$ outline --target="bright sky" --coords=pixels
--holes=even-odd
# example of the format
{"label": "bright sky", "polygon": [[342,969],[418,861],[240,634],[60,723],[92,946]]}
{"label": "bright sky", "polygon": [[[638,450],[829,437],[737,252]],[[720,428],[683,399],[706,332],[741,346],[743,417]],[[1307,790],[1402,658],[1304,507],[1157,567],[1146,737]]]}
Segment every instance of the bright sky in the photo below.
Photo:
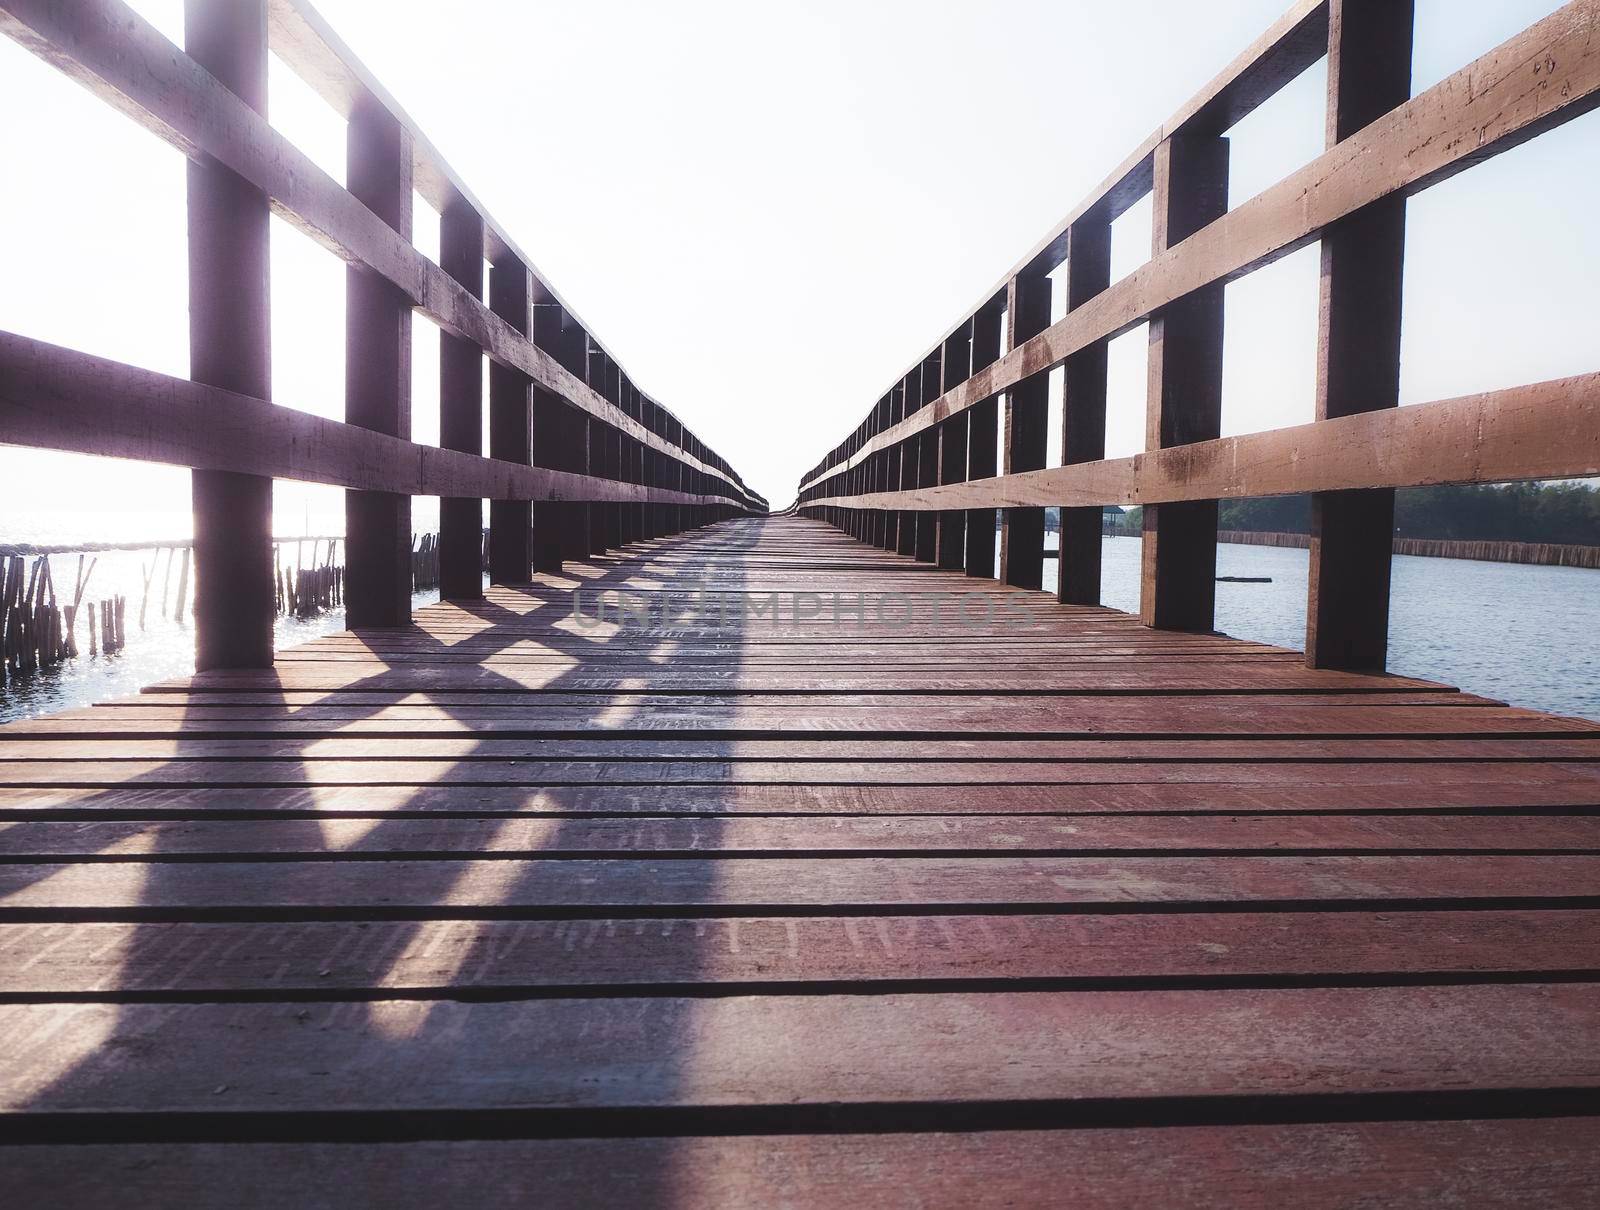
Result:
{"label": "bright sky", "polygon": [[[811,0],[801,3],[504,0],[322,0],[322,11],[644,389],[674,410],[778,507],[792,500],[797,479],[1063,214],[1280,13],[1288,0],[989,0]],[[9,41],[0,38],[0,158],[9,168],[0,199],[0,327],[169,373],[187,374],[183,161],[178,154]],[[1600,114],[1592,114],[1411,201],[1402,393],[1408,403],[1599,369]],[[1268,429],[1310,419],[1318,254],[1312,247],[1228,288],[1225,432]],[[23,527],[174,538],[187,521],[187,471],[0,448],[0,539]],[[296,232],[274,222],[274,392],[277,402],[337,417],[342,412],[343,266]],[[1324,69],[1319,63],[1233,132],[1232,193],[1237,204],[1321,152]],[[1422,90],[1559,5],[1556,0],[1419,0],[1415,89]],[[275,59],[270,82],[272,121],[338,179],[343,173],[343,122]],[[1144,330],[1115,342],[1108,454],[1133,453],[1143,438]],[[338,491],[279,484],[279,533],[339,525]],[[416,440],[437,441],[437,332],[418,317],[415,363]],[[1115,271],[1126,272],[1149,255],[1148,202],[1117,224]],[[139,0],[133,7],[181,42],[181,0]],[[436,219],[419,204],[417,246],[436,253]],[[418,501],[416,528],[432,527],[433,502]]]}

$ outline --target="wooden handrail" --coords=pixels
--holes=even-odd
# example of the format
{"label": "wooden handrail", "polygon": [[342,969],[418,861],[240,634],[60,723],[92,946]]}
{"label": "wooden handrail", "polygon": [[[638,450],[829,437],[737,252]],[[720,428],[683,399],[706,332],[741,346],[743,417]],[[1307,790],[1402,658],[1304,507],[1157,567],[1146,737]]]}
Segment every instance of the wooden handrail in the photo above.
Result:
{"label": "wooden handrail", "polygon": [[[1411,0],[1302,0],[1112,174],[879,399],[862,423],[802,480],[796,506],[873,543],[975,575],[994,575],[993,510],[1003,510],[999,575],[1012,585],[1038,587],[1040,509],[1062,506],[1069,553],[1058,591],[1063,601],[1098,601],[1098,505],[1148,503],[1142,613],[1147,624],[1197,630],[1211,628],[1216,498],[1317,492],[1306,657],[1317,667],[1382,667],[1385,653],[1391,489],[1436,483],[1588,476],[1600,470],[1594,375],[1396,411],[1405,198],[1600,106],[1600,0],[1574,0],[1431,88],[1410,97]],[[1222,286],[1320,239],[1323,255],[1317,420],[1311,426],[1219,439]],[[1329,59],[1328,151],[1249,201],[1226,209],[1227,128],[1324,55]],[[1104,459],[1105,359],[1109,341],[1147,322],[1152,326],[1152,375],[1145,455]],[[1114,284],[1108,274],[1109,223],[1140,198],[1155,193],[1157,246],[1148,262]],[[1047,374],[1065,366],[1061,466],[1047,471],[1044,417]],[[1065,315],[1049,323],[1052,290],[1065,288]],[[998,425],[1005,459],[992,465]]]}
{"label": "wooden handrail", "polygon": [[[348,613],[352,625],[397,624],[410,617],[404,545],[412,495],[441,496],[440,579],[447,596],[479,596],[482,582],[481,499],[491,500],[489,568],[499,582],[525,581],[534,570],[559,570],[562,561],[767,507],[728,464],[662,405],[645,394],[458,178],[394,100],[309,5],[299,0],[188,0],[182,51],[120,0],[0,0],[0,30],[183,152],[189,158],[191,381],[167,377],[12,334],[0,334],[0,440],[15,444],[172,463],[195,470],[197,644],[201,668],[263,666],[271,662],[271,617],[256,591],[270,574],[271,479],[292,478],[347,487]],[[269,207],[348,263],[346,423],[308,415],[269,400],[266,224]],[[264,117],[269,48],[334,104],[348,121],[349,188],[332,179]],[[410,442],[409,330],[413,309],[441,328],[441,449]],[[427,259],[410,241],[412,188],[441,213],[440,264]],[[480,422],[483,355],[490,361],[488,434]]]}

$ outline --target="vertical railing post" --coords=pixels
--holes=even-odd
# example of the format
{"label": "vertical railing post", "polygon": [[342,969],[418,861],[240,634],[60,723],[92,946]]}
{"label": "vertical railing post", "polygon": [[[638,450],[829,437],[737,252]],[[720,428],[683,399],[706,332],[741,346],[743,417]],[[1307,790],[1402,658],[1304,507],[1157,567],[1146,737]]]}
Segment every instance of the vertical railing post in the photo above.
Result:
{"label": "vertical railing post", "polygon": [[[992,396],[969,409],[969,436],[968,479],[975,480],[995,477],[998,467],[998,399]],[[995,509],[967,509],[966,532],[966,575],[974,577],[995,578],[997,518]],[[999,359],[1002,341],[1002,305],[992,302],[976,312],[973,322],[971,373],[975,374]]]}
{"label": "vertical railing post", "polygon": [[[590,477],[611,478],[609,457],[610,449],[609,426],[591,416],[587,420],[587,461],[586,472]],[[608,511],[613,506],[603,501],[593,501],[588,506],[588,554],[602,554],[607,549]],[[602,349],[590,338],[586,336],[587,346],[585,356],[585,381],[592,391],[604,398],[606,387],[606,358]]]}
{"label": "vertical railing post", "polygon": [[[918,487],[936,486],[939,481],[940,454],[938,426],[925,429],[919,434]],[[931,564],[936,561],[937,547],[937,513],[927,510],[920,510],[915,513],[917,530],[915,553],[917,560]],[[937,350],[921,364],[919,377],[921,406],[926,409],[937,400],[941,392],[941,350]]]}
{"label": "vertical railing post", "polygon": [[[1316,420],[1398,406],[1402,289],[1406,202],[1396,194],[1364,208],[1326,229],[1322,235]],[[1312,667],[1381,670],[1386,664],[1394,508],[1392,488],[1313,494],[1305,661]],[[1331,148],[1409,99],[1414,16],[1412,0],[1330,0],[1326,143]]]}
{"label": "vertical railing post", "polygon": [[[619,435],[620,465],[619,477],[629,483],[637,483],[636,470],[637,443],[631,436]],[[637,540],[637,506],[626,504],[619,508],[618,545],[625,546]],[[630,419],[637,419],[635,388],[625,375],[621,375],[619,406]]]}
{"label": "vertical railing post", "polygon": [[[1046,460],[1049,374],[1044,371],[1026,378],[1005,393],[1004,473],[1008,475],[1043,468]],[[1042,588],[1044,513],[1043,508],[1009,508],[1002,510],[1000,579],[1006,584],[1033,589]],[[1010,283],[1007,308],[1012,350],[1049,327],[1051,307],[1051,282],[1047,274],[1031,269],[1018,274]]]}
{"label": "vertical railing post", "polygon": [[[970,411],[964,410],[939,425],[939,484],[963,482],[967,479]],[[959,570],[964,567],[966,511],[946,509],[937,514],[936,566],[944,569]],[[969,321],[947,338],[943,345],[941,391],[947,393],[968,379],[971,371],[971,326]]]}
{"label": "vertical railing post", "polygon": [[[190,332],[190,375],[193,380],[265,400],[271,397],[270,308],[268,241],[269,208],[265,195],[219,163],[208,158],[187,163],[187,226]],[[192,471],[196,577],[195,604],[197,669],[271,667],[273,657],[272,479],[265,477],[210,470]],[[265,0],[185,0],[186,52],[255,111],[266,112],[268,46]]]}
{"label": "vertical railing post", "polygon": [[[530,457],[533,465],[560,470],[573,469],[572,427],[566,413],[571,410],[558,396],[534,386],[531,397]],[[571,523],[569,512],[572,506],[560,503],[541,503],[530,506],[530,557],[532,571],[560,573],[563,562],[563,527]],[[548,300],[534,302],[531,316],[533,344],[560,362],[563,309],[558,303]]]}
{"label": "vertical railing post", "polygon": [[[674,490],[684,491],[685,467],[681,460],[675,458],[667,462],[665,486]],[[686,526],[684,519],[685,506],[679,504],[667,505],[666,516],[667,533],[671,535],[681,532]],[[681,447],[681,425],[675,417],[667,416],[665,423],[665,437],[676,447]]]}
{"label": "vertical railing post", "polygon": [[[1195,291],[1150,317],[1146,449],[1155,450],[1216,438],[1220,433],[1224,298],[1224,284],[1219,282]],[[1149,505],[1143,511],[1141,618],[1146,625],[1166,629],[1205,632],[1214,628],[1217,504],[1215,500]],[[1225,137],[1179,131],[1161,142],[1154,152],[1153,253],[1158,256],[1227,211],[1229,147]]]}
{"label": "vertical railing post", "polygon": [[[608,424],[605,429],[607,477],[615,481],[626,481],[622,430]],[[606,549],[614,549],[624,544],[622,517],[625,506],[619,503],[609,503],[604,509]],[[607,353],[604,357],[605,384],[602,392],[608,402],[621,409],[621,369]]]}
{"label": "vertical railing post", "polygon": [[[907,438],[898,443],[901,455],[897,489],[903,491],[914,489],[920,482],[919,465],[922,446],[919,434]],[[896,552],[905,555],[915,555],[917,540],[917,516],[914,510],[900,510]],[[910,416],[920,409],[920,366],[909,373],[901,382],[903,416]]]}
{"label": "vertical railing post", "polygon": [[[440,446],[477,455],[483,454],[482,410],[483,388],[483,353],[477,343],[440,331]],[[480,498],[440,498],[439,571],[441,597],[453,600],[470,600],[482,598],[483,502]],[[482,298],[484,275],[484,222],[473,204],[458,195],[447,204],[440,218],[440,266],[474,298]]]}
{"label": "vertical railing post", "polygon": [[[1100,340],[1067,358],[1064,366],[1062,442],[1062,465],[1071,465],[1104,458],[1107,401],[1108,341]],[[1103,506],[1061,507],[1058,552],[1058,599],[1061,603],[1095,605],[1100,603],[1102,559]],[[1109,286],[1111,232],[1108,220],[1087,218],[1070,225],[1065,287],[1067,312],[1074,311]]]}
{"label": "vertical railing post", "polygon": [[[905,455],[903,442],[895,442],[886,448],[883,490],[892,493],[901,489],[902,467]],[[886,512],[884,547],[887,551],[898,552],[904,514],[901,510],[891,509]],[[888,424],[892,426],[900,422],[905,416],[905,396],[903,383],[892,387],[889,395]]]}
{"label": "vertical railing post", "polygon": [[[918,446],[918,476],[915,486],[922,488],[936,486],[939,478],[940,443],[938,425],[923,430],[915,439]],[[916,512],[916,538],[914,556],[921,562],[934,563],[936,558],[937,513],[923,509]]]}
{"label": "vertical railing post", "polygon": [[[870,488],[874,493],[888,491],[888,454],[886,450],[880,449],[871,456],[868,477]],[[875,546],[881,549],[888,545],[888,527],[891,510],[878,509],[873,512],[872,541]],[[873,413],[874,419],[871,432],[874,438],[890,425],[890,397],[886,395],[879,400]]]}
{"label": "vertical railing post", "polygon": [[[347,269],[346,422],[408,440],[411,434],[411,311],[409,301],[390,283],[364,268]],[[411,501],[409,495],[387,492],[346,490],[347,563],[345,600],[350,627],[400,626],[409,623],[412,582]],[[379,100],[364,94],[354,102],[347,129],[347,187],[353,196],[409,242],[412,231],[412,156],[409,133]]]}
{"label": "vertical railing post", "polygon": [[[490,368],[490,457],[522,465],[531,465],[532,441],[532,403],[530,379],[519,370],[493,361]],[[523,500],[493,500],[490,506],[490,577],[495,584],[524,584],[530,580],[532,564],[532,502]],[[490,309],[516,331],[529,336],[532,325],[532,276],[529,267],[508,251],[492,264],[489,277]]]}
{"label": "vertical railing post", "polygon": [[[564,368],[581,382],[587,382],[587,334],[575,316],[563,311],[559,336],[561,348],[560,361]],[[564,560],[581,561],[590,553],[591,505],[588,501],[570,504],[564,515],[568,519],[561,535]],[[589,440],[591,424],[586,414],[575,408],[567,408],[563,420],[568,427],[565,445],[571,459],[566,469],[582,474],[589,473],[591,454]]]}
{"label": "vertical railing post", "polygon": [[[969,413],[963,411],[939,424],[937,431],[938,455],[938,484],[951,484],[963,482],[966,476],[969,435]],[[945,509],[936,513],[935,565],[942,569],[959,570],[964,567],[966,511]]]}

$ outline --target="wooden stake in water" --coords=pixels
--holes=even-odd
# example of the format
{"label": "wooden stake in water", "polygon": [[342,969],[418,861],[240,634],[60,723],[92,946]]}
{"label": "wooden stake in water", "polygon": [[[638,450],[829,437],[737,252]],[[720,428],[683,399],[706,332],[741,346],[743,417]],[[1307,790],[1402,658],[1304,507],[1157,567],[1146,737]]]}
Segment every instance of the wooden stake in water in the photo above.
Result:
{"label": "wooden stake in water", "polygon": [[189,547],[185,547],[182,553],[174,618],[180,625],[185,624],[186,615],[185,611],[188,583],[191,551]]}

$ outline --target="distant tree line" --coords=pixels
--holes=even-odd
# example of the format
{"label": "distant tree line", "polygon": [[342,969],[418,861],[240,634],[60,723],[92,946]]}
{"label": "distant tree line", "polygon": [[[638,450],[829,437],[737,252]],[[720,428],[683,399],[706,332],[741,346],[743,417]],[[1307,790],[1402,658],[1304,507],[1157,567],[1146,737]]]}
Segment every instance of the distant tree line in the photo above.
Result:
{"label": "distant tree line", "polygon": [[[1600,490],[1581,483],[1524,483],[1509,485],[1457,485],[1397,490],[1396,495],[1396,534],[1401,537],[1442,539],[1600,545]],[[1219,528],[1226,530],[1303,533],[1310,529],[1310,497],[1302,495],[1219,502]]]}

